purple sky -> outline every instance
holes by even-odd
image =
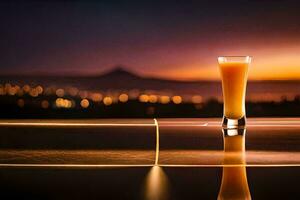
[[[1,74],[30,74],[34,73],[55,74],[91,74],[100,73],[117,65],[124,65],[130,70],[146,75],[159,76],[178,79],[218,79],[218,72],[216,60],[217,55],[250,55],[254,56],[253,66],[250,72],[250,78],[257,79],[300,79],[300,16],[299,11],[300,3],[289,1],[209,1],[205,3],[197,1],[185,1],[174,3],[174,1],[164,1],[149,3],[142,3],[138,1],[127,1],[123,3],[66,1],[48,2],[14,2],[0,3],[0,22],[1,26],[0,65]]]

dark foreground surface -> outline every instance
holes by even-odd
[[[245,165],[237,165],[231,166],[223,164],[223,145],[222,130],[220,126],[220,119],[177,119],[139,120],[135,119],[125,120],[22,120],[0,120],[0,182],[1,194],[0,199],[78,199],[133,200],[137,199],[154,200],[164,200],[217,199],[222,184],[224,192],[231,196],[240,193],[253,199],[300,199],[299,181],[300,177],[300,120],[296,118],[283,119],[277,118],[257,118],[248,120],[246,135]]]
[[[166,167],[159,169],[160,172],[151,173],[151,167],[134,167],[130,168],[113,168],[91,169],[79,169],[21,168],[0,168],[1,199],[102,199],[128,199],[132,200],[137,199],[217,199],[221,183],[222,168],[195,168],[191,167],[179,168]],[[300,167],[247,167],[248,183],[252,199],[300,199],[300,194],[299,187],[300,171]]]

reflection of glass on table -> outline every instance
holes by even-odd
[[[222,129],[220,129],[220,119],[205,119],[158,119],[160,139],[159,164],[163,166],[215,166],[223,167],[227,163],[224,163],[223,156]],[[245,162],[246,167],[265,166],[300,166],[300,122],[299,118],[280,119],[276,118],[249,118],[247,121],[247,134],[245,137],[245,144],[247,148]],[[229,134],[234,135],[231,131]]]
[[[245,135],[246,129],[223,129],[224,137],[224,164],[223,168],[222,181],[218,197],[219,200],[245,199],[251,199],[250,191],[248,186],[246,169],[245,162]]]

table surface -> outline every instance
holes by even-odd
[[[0,185],[3,197],[37,199],[205,199],[216,199],[220,191],[222,179],[227,168],[238,171],[245,169],[245,173],[252,199],[300,199],[298,187],[300,172],[300,118],[255,118],[247,120],[245,164],[224,164],[223,137],[219,119],[126,119],[72,120],[0,120]]]
[[[233,164],[223,162],[223,134],[219,119],[101,119],[97,120],[0,120],[1,133],[0,138],[0,167],[3,166],[72,167],[133,166],[152,166],[156,164],[163,166],[207,166],[221,166]],[[300,166],[300,118],[252,118],[248,120],[245,132],[246,149],[245,156],[245,166]]]

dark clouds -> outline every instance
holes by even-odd
[[[159,71],[162,66],[170,68],[185,64],[184,60],[194,60],[197,53],[201,57],[209,59],[220,52],[224,52],[229,47],[228,51],[241,47],[260,48],[265,45],[271,45],[294,44],[299,42],[300,24],[299,3],[295,1],[200,1],[189,2],[161,1],[149,3],[143,3],[139,1],[113,2],[100,2],[60,1],[50,2],[37,1],[33,2],[0,3],[1,42],[0,49],[0,68],[3,74],[13,72],[22,73],[35,72],[57,73],[67,71],[73,73],[89,73],[102,70],[117,64],[124,64],[135,70],[142,71]]]

